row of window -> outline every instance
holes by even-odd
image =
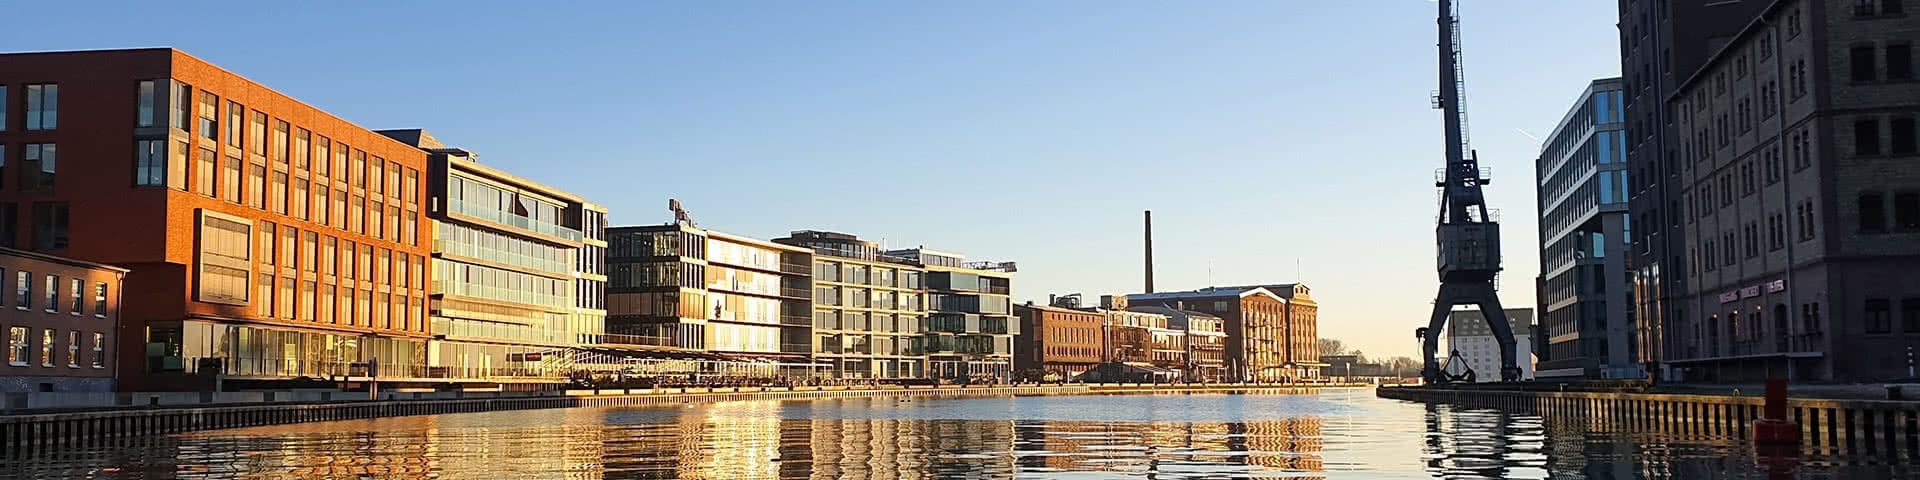
[[[359,233],[418,246],[417,225],[422,180],[419,171],[362,151],[255,110],[250,111],[238,102],[226,102],[228,126],[224,131],[227,146],[247,151],[254,160],[249,162],[235,155],[220,155],[219,96],[207,91],[199,92],[199,102],[191,102],[193,87],[177,81],[138,81],[137,127],[155,127],[154,112],[164,83],[171,115],[170,126],[186,135],[135,139],[134,184],[169,187]],[[198,106],[199,125],[190,125],[188,116]],[[46,184],[52,183],[51,167],[43,167]],[[196,135],[202,139],[196,149],[188,139]]]
[[[58,85],[52,83],[24,84],[19,91],[23,92],[24,114],[25,115],[23,129],[28,130],[51,130],[57,128],[58,116]],[[10,98],[8,85],[0,85],[0,132],[10,128],[7,115],[11,111],[8,107]]]
[[[252,224],[243,219],[204,212],[201,217],[197,299],[201,301],[254,306],[254,313],[261,317],[419,331],[425,324],[424,298],[409,291],[425,287],[425,256],[407,254],[322,234],[267,222]]]
[[[16,367],[25,367],[33,364],[33,349],[32,328],[23,326],[11,326],[8,333],[8,365]],[[56,329],[42,329],[39,341],[39,365],[45,367],[54,367],[58,365],[56,354],[60,349],[55,341],[61,337]],[[82,368],[85,333],[80,331],[67,331],[64,337],[66,367],[73,369]],[[90,351],[85,362],[91,369],[102,369],[106,367],[105,350],[106,338],[104,332],[92,332]]]
[[[46,313],[59,313],[63,311],[75,316],[86,315],[89,311],[96,317],[104,318],[110,313],[107,298],[109,285],[104,282],[96,282],[90,292],[84,279],[74,278],[63,284],[59,276],[52,274],[43,275],[44,283],[38,282],[31,271],[15,271],[15,293],[12,297],[12,305],[19,310],[33,310],[37,298]],[[62,301],[62,287],[66,287],[66,302]],[[4,271],[0,269],[0,275],[4,275]],[[93,308],[87,309],[89,302]],[[37,286],[40,292],[34,292]]]

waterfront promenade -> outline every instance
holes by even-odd
[[[505,410],[621,406],[661,406],[724,401],[896,397],[900,398],[1128,394],[1236,393],[1307,393],[1333,388],[1366,388],[1370,385],[1330,384],[1044,384],[1014,385],[719,387],[577,390],[542,392],[387,392],[374,399],[364,392],[253,392],[150,394],[108,394],[118,403],[114,406],[78,409],[41,408],[0,415],[0,453],[13,454],[70,443],[95,442],[127,437],[225,428],[382,417]]]

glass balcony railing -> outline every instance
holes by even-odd
[[[582,240],[582,231],[561,225],[481,207],[477,205],[468,205],[462,200],[452,198],[449,202],[449,211],[465,216],[493,222],[533,231],[538,233],[563,238],[573,242]]]

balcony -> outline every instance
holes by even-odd
[[[782,287],[780,291],[783,297],[802,299],[812,299],[812,291],[808,288],[798,288]]]
[[[812,345],[808,343],[782,343],[780,351],[783,353],[793,353],[808,354],[812,353]]]
[[[813,322],[812,317],[804,315],[782,315],[780,319],[782,326],[797,326],[804,327],[811,326]]]
[[[812,269],[809,264],[799,263],[794,263],[782,262],[780,266],[780,271],[784,273],[803,275],[808,275],[812,274]]]
[[[582,233],[578,230],[565,226],[521,216],[508,214],[495,210],[484,208],[477,205],[468,205],[461,199],[450,199],[448,203],[450,212],[464,216],[529,230],[537,233],[561,238],[571,241],[578,242],[582,240]]]
[[[663,336],[648,336],[621,334],[602,334],[594,336],[592,343],[607,345],[631,345],[652,346],[671,347],[675,346],[672,338]]]

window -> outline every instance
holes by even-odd
[[[67,366],[70,368],[80,368],[80,351],[81,343],[79,331],[69,331],[67,338]]]
[[[134,178],[134,184],[138,186],[165,186],[165,180],[166,140],[137,140],[135,149],[136,159]],[[22,189],[28,188],[23,184]]]
[[[264,193],[266,172],[266,167],[263,165],[249,165],[249,171],[247,196],[248,202],[253,208],[266,210],[266,202]]]
[[[292,191],[289,195],[292,204],[290,207],[292,216],[304,220],[309,219],[308,201],[309,195],[309,180],[306,178],[298,178],[293,182]]]
[[[70,313],[74,315],[81,315],[84,310],[85,298],[84,293],[85,283],[83,279],[75,278],[70,280],[71,291],[70,289],[71,307]]]
[[[218,109],[220,102],[218,97],[211,93],[203,90],[200,94],[198,105],[198,116],[199,122],[198,126],[199,134],[206,139],[215,140],[219,132]]]
[[[56,145],[51,143],[41,143],[37,144],[26,144],[21,171],[20,190],[37,190],[53,188],[57,164],[56,159]]]
[[[28,332],[28,327],[17,326],[9,327],[8,346],[8,359],[9,365],[16,366],[24,366],[28,365],[29,353],[27,342]]]
[[[94,312],[94,316],[104,318],[108,312],[108,303],[107,299],[108,289],[108,284],[105,282],[99,282],[95,284]],[[243,240],[242,246],[245,245]]]
[[[1853,13],[1854,16],[1871,16],[1875,15],[1875,0],[1854,0]]]
[[[8,110],[6,102],[8,98],[6,86],[0,84],[0,131],[4,131],[7,127],[6,116]]]
[[[306,170],[310,169],[310,143],[311,134],[309,130],[302,128],[296,128],[294,134],[293,140],[292,163],[293,168],[297,170]]]
[[[270,195],[270,208],[273,212],[284,215],[288,213],[288,173],[284,171],[274,171],[272,174],[272,181]]]
[[[215,172],[218,168],[218,156],[214,149],[204,147],[199,149],[194,171],[196,192],[214,198],[217,194],[215,190]]]
[[[43,329],[41,337],[42,340],[40,352],[41,364],[44,367],[53,367],[55,363],[54,359],[55,339],[56,329]]]
[[[1913,78],[1911,44],[1890,44],[1885,47],[1885,55],[1887,75],[1887,80],[1909,80]]]
[[[137,81],[136,127],[151,127],[155,125],[155,115],[154,106],[157,100],[156,93],[156,81],[150,80]]]
[[[26,86],[26,130],[48,130],[57,128],[58,92],[58,86],[54,84],[31,84]]]
[[[324,180],[316,182],[312,192],[313,198],[311,207],[313,211],[311,221],[325,225],[338,225],[332,219],[330,215],[329,207],[332,201],[330,197],[332,190],[328,187],[326,182]]]
[[[1866,299],[1865,304],[1865,311],[1864,320],[1867,333],[1888,333],[1892,332],[1891,313],[1891,305],[1889,299]]]
[[[288,161],[289,135],[290,126],[285,120],[274,120],[271,144],[267,152],[269,159],[275,166],[284,168]]]
[[[242,131],[242,127],[245,109],[242,105],[236,102],[229,101],[227,104],[227,119],[226,144],[235,147],[241,147],[243,138]]]
[[[63,249],[68,246],[68,205],[64,203],[35,203],[34,208],[34,249],[43,251]]]
[[[1869,118],[1854,120],[1853,129],[1856,155],[1876,155],[1880,154],[1879,125],[1878,119]]]
[[[221,198],[233,203],[243,203],[241,192],[242,161],[240,157],[226,156],[223,165],[219,182],[220,193]]]
[[[92,349],[93,353],[91,364],[92,368],[105,368],[105,335],[101,332],[94,332],[93,335]]]
[[[1919,149],[1916,140],[1916,120],[1910,116],[1903,118],[1896,118],[1890,121],[1890,153],[1898,155],[1912,155]]]
[[[1872,45],[1857,45],[1850,48],[1850,79],[1854,82],[1870,82],[1876,80],[1876,56]]]
[[[191,123],[192,87],[186,83],[175,80],[170,82],[169,111],[169,127],[183,130],[188,129]]]
[[[1877,192],[1867,192],[1859,195],[1858,199],[1859,205],[1859,231],[1864,232],[1886,232],[1885,208],[1883,195]]]
[[[261,317],[273,317],[273,312],[274,276],[269,273],[260,273],[257,278],[258,282],[256,296],[256,314]]]
[[[27,310],[31,308],[32,301],[31,296],[31,284],[32,274],[27,271],[18,271],[16,274],[16,288],[15,305],[18,310]]]
[[[248,152],[257,155],[266,155],[266,129],[267,117],[265,113],[257,111],[252,111],[249,117],[247,137]]]
[[[44,289],[45,311],[50,312],[57,312],[60,287],[59,278],[57,275],[47,274],[44,279]]]

